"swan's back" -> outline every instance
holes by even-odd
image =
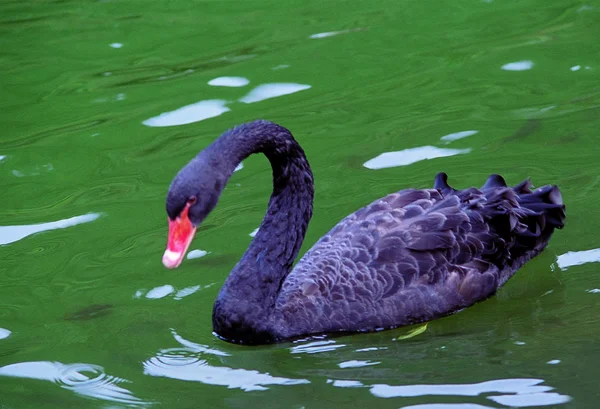
[[[345,218],[309,250],[283,282],[272,318],[273,330],[281,339],[312,333],[372,331],[425,321],[450,314],[492,295],[520,266],[544,249],[554,229],[563,227],[565,213],[558,187],[546,186],[531,192],[528,180],[513,188],[507,187],[500,175],[492,175],[481,189],[454,190],[447,185],[445,173],[436,177],[435,189],[400,191],[376,201]]]

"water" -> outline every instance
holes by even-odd
[[[600,3],[596,1],[520,1],[396,2],[317,1],[171,2],[94,1],[28,2],[7,0],[0,4],[0,124],[0,180],[0,406],[4,409],[163,407],[291,408],[356,407],[459,409],[521,407],[590,408],[596,406],[600,332],[600,260],[598,246],[600,182],[598,131],[600,124]],[[251,156],[233,176],[216,210],[199,230],[191,249],[198,251],[173,273],[161,265],[167,230],[163,196],[175,172],[226,128],[260,117],[289,126],[308,154],[316,179],[315,213],[302,252],[342,217],[386,193],[403,188],[432,186],[434,173],[444,170],[458,187],[481,184],[489,173],[503,173],[511,184],[530,176],[535,184],[559,183],[568,209],[567,227],[555,235],[546,251],[527,265],[492,299],[427,326],[364,335],[252,348],[226,344],[211,334],[211,305],[227,274],[247,246],[262,217],[270,190],[270,173],[265,158]],[[381,155],[390,160],[383,166],[364,166]]]

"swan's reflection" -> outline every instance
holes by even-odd
[[[124,379],[108,375],[104,372],[101,366],[83,363],[65,364],[59,362],[39,361],[17,363],[0,367],[0,376],[44,380],[52,382],[63,388],[84,396],[136,406],[146,405],[150,402],[145,402],[135,396],[128,390],[116,384],[128,382]]]
[[[400,151],[382,153],[376,157],[365,162],[363,166],[370,169],[381,169],[385,168],[409,165],[424,160],[445,157],[468,153],[472,150],[470,148],[464,149],[455,149],[439,148],[432,146],[423,146],[421,147],[411,148]]]
[[[151,127],[162,127],[182,125],[196,122],[215,117],[231,110],[226,105],[228,101],[216,99],[214,100],[205,100],[182,107],[172,111],[162,113],[159,115],[148,119],[142,122],[145,125]]]
[[[558,256],[557,261],[558,266],[561,270],[565,270],[569,267],[574,266],[595,262],[600,262],[600,248],[581,251],[570,251],[564,254]]]
[[[94,221],[99,218],[101,214],[97,213],[91,213],[85,215],[77,216],[67,219],[44,223],[27,225],[5,226],[0,226],[0,245],[4,245],[18,241],[30,235],[41,232],[70,227],[80,224]]]
[[[187,381],[194,381],[212,385],[225,386],[231,389],[238,388],[244,391],[253,391],[268,390],[267,385],[294,385],[311,383],[306,379],[292,379],[273,376],[267,373],[261,373],[255,370],[237,369],[221,366],[214,366],[209,363],[210,355],[214,355],[222,357],[230,355],[225,352],[210,348],[204,345],[194,343],[185,339],[173,332],[174,339],[182,345],[176,348],[163,349],[156,355],[143,363],[144,374],[152,376],[169,378]]]

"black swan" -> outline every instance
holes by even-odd
[[[545,186],[532,191],[529,180],[509,188],[501,176],[492,174],[481,189],[455,190],[448,185],[446,173],[437,174],[433,189],[407,189],[386,196],[346,217],[324,236],[291,268],[303,241],[312,212],[314,190],[312,173],[303,150],[287,128],[261,120],[241,125],[226,132],[182,168],[171,183],[166,201],[169,224],[168,245],[163,257],[165,267],[176,268],[181,262],[198,226],[214,208],[224,187],[237,165],[250,154],[263,152],[272,165],[273,190],[264,219],[246,252],[227,278],[214,304],[213,327],[217,335],[230,342],[245,344],[273,343],[308,335],[378,331],[426,321],[448,315],[491,296],[525,263],[544,250],[555,228],[563,228],[566,213],[558,186]]]

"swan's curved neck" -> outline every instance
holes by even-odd
[[[232,172],[239,162],[251,154],[262,152],[270,161],[273,174],[273,190],[266,213],[258,232],[245,253],[228,277],[215,303],[213,314],[213,326],[217,334],[233,341],[242,342],[251,339],[270,338],[270,316],[282,283],[289,272],[302,244],[312,213],[314,191],[312,174],[303,150],[287,129],[266,121],[256,121],[231,130],[219,138],[208,150],[217,154],[227,163],[228,171]]]

